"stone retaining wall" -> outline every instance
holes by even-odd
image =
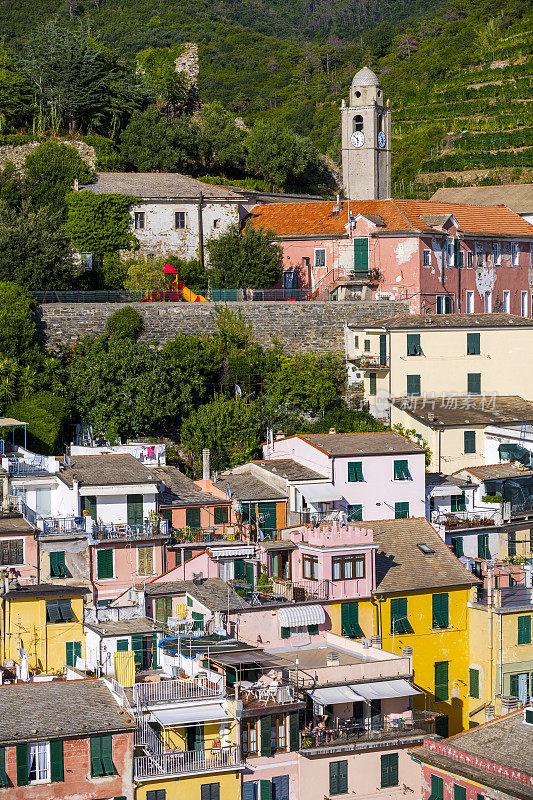
[[[265,345],[271,344],[274,337],[279,339],[287,353],[321,352],[333,351],[344,352],[343,329],[345,322],[369,324],[379,319],[408,312],[407,304],[396,301],[314,302],[234,302],[226,304],[232,310],[240,309],[244,317],[252,322],[255,340]],[[80,337],[99,335],[104,332],[107,319],[124,304],[66,304],[43,304],[38,311],[38,324],[40,336],[48,346],[73,343]],[[213,309],[223,304],[205,303],[131,303],[142,316],[145,328],[141,338],[146,341],[165,342],[178,334],[193,335],[214,330]]]

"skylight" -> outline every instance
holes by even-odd
[[[435,550],[425,543],[418,543],[418,547],[424,555],[433,555],[435,554]]]

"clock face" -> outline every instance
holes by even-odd
[[[361,147],[364,143],[365,139],[364,134],[360,131],[355,131],[351,136],[351,142],[354,147]]]
[[[385,147],[386,143],[386,137],[385,132],[381,131],[378,134],[378,144],[381,148]]]

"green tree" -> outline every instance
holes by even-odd
[[[23,182],[20,174],[13,162],[8,161],[3,169],[0,173],[0,201],[4,202],[10,207],[16,208],[19,207],[24,197],[25,192]]]
[[[244,142],[246,134],[240,129],[236,125],[234,116],[224,109],[220,102],[216,101],[209,104],[205,104],[202,109],[202,121],[200,138],[202,161],[209,170],[221,170],[224,174],[229,168],[234,170],[242,165],[244,158]]]
[[[171,116],[186,105],[188,94],[187,82],[183,73],[176,71],[175,62],[182,52],[184,46],[178,45],[170,48],[149,48],[137,54],[137,60],[141,68],[143,79],[150,93],[156,99],[158,111],[167,111]]]
[[[26,184],[27,193],[31,197],[34,207],[48,206],[54,211],[66,214],[66,195],[70,192],[76,179],[82,184],[92,184],[95,178],[93,172],[83,160],[76,149],[72,146],[50,140],[41,144],[25,158]]]
[[[129,258],[124,261],[124,265],[127,277],[124,282],[124,287],[131,291],[155,291],[168,289],[169,285],[169,279],[164,272],[165,259],[161,258],[148,258],[142,255],[133,258]]]
[[[269,181],[275,188],[284,189],[290,185],[305,184],[317,179],[323,169],[318,152],[309,139],[299,136],[288,129],[275,124],[259,122],[252,129],[245,141],[247,153],[246,160],[247,169]]]
[[[0,201],[0,280],[13,280],[22,286],[32,290],[53,289],[57,290],[72,288],[77,274],[74,268],[70,241],[64,228],[59,213],[52,213],[46,208],[40,208],[33,212],[27,199],[19,211],[8,207],[5,202]]]
[[[17,363],[14,359],[20,359],[23,363],[35,357],[36,346],[35,303],[25,290],[13,282],[3,281],[0,285],[0,360],[0,375],[4,377],[11,374]]]
[[[218,237],[207,241],[207,246],[212,284],[218,288],[270,288],[277,283],[281,275],[283,263],[283,252],[281,247],[274,243],[274,233],[256,228],[247,223],[242,234],[238,225],[233,225]]]
[[[328,433],[333,427],[337,433],[370,432],[387,430],[387,427],[368,412],[352,409],[342,405],[342,406],[330,409],[323,414],[311,427],[309,432],[320,433]]]
[[[199,129],[197,123],[185,117],[179,117],[170,122],[165,117],[160,115],[153,106],[143,112],[135,111],[122,134],[121,154],[125,162],[136,171],[142,172],[161,171],[167,172],[186,171],[197,163],[199,155]]]
[[[188,261],[172,255],[167,257],[167,261],[177,270],[177,277],[179,282],[182,283],[195,293],[203,295],[207,293],[208,285],[208,276],[205,267],[202,267],[198,259],[192,259]]]
[[[340,357],[330,353],[323,355],[309,353],[282,357],[279,368],[266,377],[266,393],[277,406],[285,406],[291,410],[296,410],[300,413],[323,413],[327,410],[339,405],[345,387],[346,373],[344,360]]]
[[[127,306],[114,312],[108,320],[106,326],[106,332],[111,336],[121,339],[128,338],[135,341],[142,331],[144,326],[142,317],[137,311],[130,306]]]
[[[259,454],[262,437],[262,422],[259,410],[255,403],[246,403],[242,397],[226,397],[220,394],[210,402],[192,411],[182,423],[180,441],[182,449],[187,453],[188,461],[196,476],[201,474],[202,452],[203,448],[209,448],[211,455],[211,469],[218,471],[243,463]]]
[[[2,46],[0,52],[0,132],[5,128],[15,128],[25,123],[31,117],[32,101],[32,87],[27,75],[21,69],[15,58]]]

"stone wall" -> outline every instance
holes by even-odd
[[[7,162],[13,162],[18,170],[22,170],[26,157],[40,144],[39,140],[21,145],[0,145],[0,170],[3,170]],[[75,148],[83,160],[94,170],[96,160],[95,153],[93,147],[80,140],[74,139],[57,139],[58,142],[67,144]]]
[[[279,339],[287,353],[322,352],[333,351],[344,352],[344,339],[343,330],[345,322],[369,324],[383,318],[408,312],[407,304],[397,301],[314,302],[234,302],[226,304],[233,311],[241,310],[244,317],[252,323],[255,339],[263,345],[270,345],[274,337]],[[66,304],[43,304],[38,311],[38,323],[40,335],[48,346],[72,343],[79,337],[99,335],[104,331],[107,319],[124,304]],[[143,317],[145,327],[142,337],[145,341],[164,342],[181,333],[188,335],[207,333],[215,329],[212,314],[214,308],[223,304],[203,303],[131,303]]]

